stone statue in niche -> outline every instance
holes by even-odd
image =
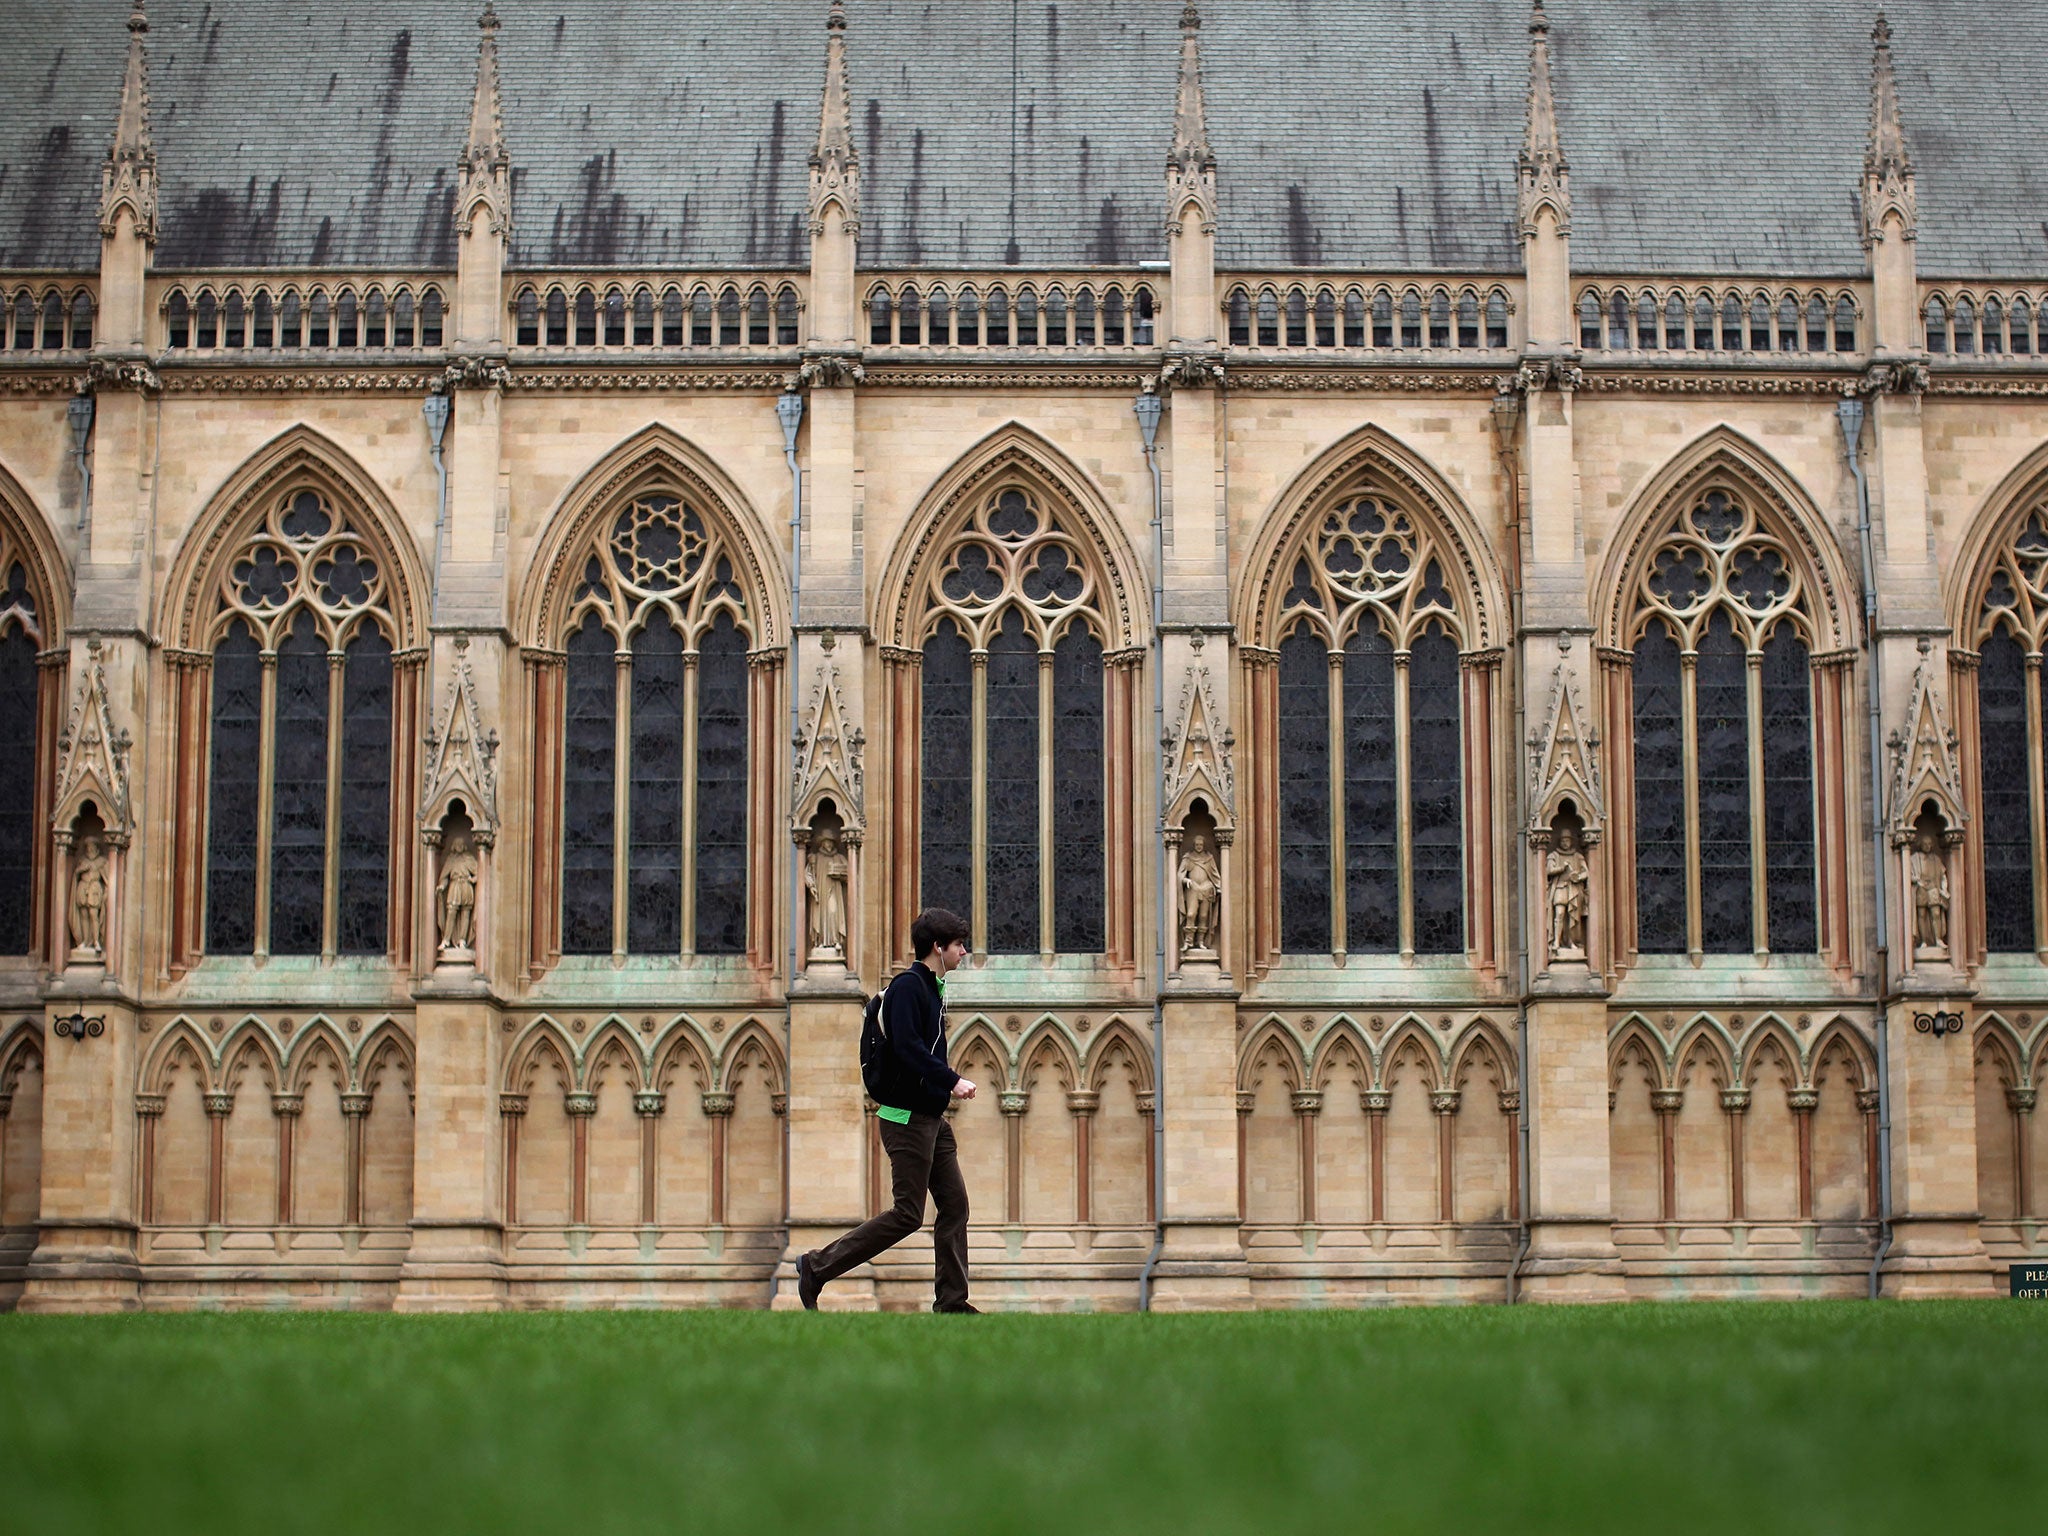
[[[1583,849],[1581,830],[1576,818],[1567,813],[1555,825],[1552,845],[1544,858],[1549,918],[1549,943],[1553,961],[1584,962],[1587,957],[1587,915],[1591,865]]]
[[[1915,830],[1909,861],[1914,907],[1915,959],[1941,961],[1949,958],[1949,920],[1951,888],[1939,820],[1931,813],[1923,816]]]
[[[1205,816],[1191,819],[1180,861],[1178,910],[1180,948],[1183,959],[1209,961],[1216,960],[1222,881],[1214,836]]]
[[[846,953],[849,864],[838,820],[829,815],[821,817],[806,854],[803,878],[809,901],[810,962],[844,962]]]
[[[445,835],[435,909],[441,959],[460,960],[472,957],[475,938],[475,909],[479,870],[472,834],[465,820],[459,822]]]
[[[102,840],[97,834],[89,833],[81,840],[73,873],[69,910],[69,923],[75,954],[94,956],[103,954],[105,945],[108,890],[108,859]]]

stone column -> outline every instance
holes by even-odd
[[[1529,1251],[1521,1271],[1520,1294],[1529,1301],[1613,1301],[1627,1299],[1613,1239],[1609,1133],[1609,1073],[1605,1000],[1590,992],[1535,997],[1529,1004],[1527,1077],[1529,1128]]]
[[[504,1241],[506,1141],[498,1087],[502,1068],[503,1019],[500,1002],[480,980],[451,978],[424,982],[416,988],[415,1162],[411,1249],[401,1272],[394,1307],[401,1312],[488,1310],[503,1306],[506,1294]]]
[[[1901,986],[1912,986],[1887,1006],[1882,1026],[1887,1030],[1893,1241],[1880,1271],[1880,1294],[1899,1297],[1990,1295],[1992,1267],[1981,1240],[1977,1184],[1975,1074],[1969,1031],[1961,1027],[1971,1013],[1967,987],[1952,972],[1942,987],[1935,967],[1914,972]],[[1936,1035],[1933,1028],[1953,1021],[1957,1028]]]
[[[1165,1070],[1159,1112],[1164,1114],[1165,1204],[1160,1216],[1163,1245],[1152,1275],[1150,1305],[1156,1311],[1248,1310],[1253,1302],[1240,1235],[1236,990],[1224,987],[1169,986],[1162,996],[1162,1021]]]
[[[852,1057],[865,995],[859,982],[842,971],[828,977],[800,976],[789,997],[790,1094],[786,1119],[789,1167],[787,1248],[776,1273],[774,1309],[797,1309],[795,1259],[833,1240],[865,1219],[865,1164],[871,1132],[863,1108],[863,1088]],[[835,1281],[824,1291],[820,1306],[832,1310],[874,1311],[877,1307],[872,1269],[864,1266]],[[849,892],[849,908],[859,895]]]

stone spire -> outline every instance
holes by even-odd
[[[1203,234],[1213,234],[1216,218],[1215,185],[1216,160],[1207,135],[1204,96],[1201,77],[1199,34],[1201,22],[1197,6],[1189,0],[1181,12],[1182,38],[1174,135],[1167,162],[1169,211],[1168,234],[1181,233],[1184,211],[1191,201],[1199,208]]]
[[[1570,232],[1569,167],[1560,143],[1553,90],[1548,36],[1550,27],[1541,0],[1534,0],[1529,28],[1531,40],[1530,67],[1524,146],[1518,158],[1518,215],[1524,238],[1537,234],[1536,220],[1540,211],[1548,206],[1556,218],[1560,234]]]
[[[817,144],[810,157],[810,232],[815,236],[825,233],[824,210],[834,201],[840,205],[849,233],[857,234],[859,215],[859,160],[852,133],[850,99],[845,57],[846,19],[843,0],[831,0],[827,23],[827,55]]]
[[[497,38],[499,23],[491,0],[487,0],[478,22],[480,32],[479,53],[468,132],[459,164],[458,228],[466,234],[479,207],[488,211],[490,232],[501,235],[508,232],[511,218],[510,161],[504,138]]]
[[[1867,246],[1885,237],[1885,225],[1895,218],[1905,239],[1912,240],[1917,237],[1917,192],[1913,168],[1904,137],[1888,20],[1880,10],[1872,34],[1874,48],[1870,130],[1865,159],[1863,187],[1864,241]]]
[[[147,50],[148,25],[143,0],[136,0],[127,24],[130,36],[117,124],[103,167],[100,227],[103,237],[117,233],[117,216],[124,206],[128,209],[143,240],[153,246],[158,233],[158,198],[156,162],[150,127]]]

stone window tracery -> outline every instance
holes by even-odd
[[[1636,950],[1641,953],[1813,952],[1818,945],[1814,721],[1809,598],[1792,551],[1760,520],[1752,496],[1731,483],[1691,494],[1651,546],[1632,598],[1631,648]]]
[[[213,954],[295,955],[382,954],[387,950],[391,860],[395,618],[392,585],[396,578],[338,500],[320,487],[302,483],[275,496],[223,569],[214,597],[206,875],[206,948]]]
[[[563,723],[561,945],[564,954],[738,955],[747,948],[749,647],[754,623],[740,580],[738,554],[692,494],[658,480],[645,485],[599,525],[579,561],[566,617]]]
[[[2042,657],[2048,646],[2048,511],[2035,509],[1997,556],[1976,608],[1978,777],[1981,785],[1980,826],[1986,948],[1992,952],[2022,953],[2041,949],[2043,891],[2039,875],[2044,859],[2043,774],[2048,755],[2048,727],[2043,726]]]
[[[1010,482],[983,497],[942,557],[924,600],[920,740],[923,768],[920,848],[923,904],[948,907],[970,918],[976,951],[1000,954],[1096,953],[1105,950],[1105,661],[1097,580],[1080,541],[1062,527],[1044,498],[1027,486]]]
[[[1451,588],[1447,552],[1419,514],[1392,485],[1369,476],[1350,485],[1304,532],[1286,572],[1279,610],[1278,680],[1280,949],[1298,953],[1463,954],[1467,947],[1463,796],[1465,705],[1460,652],[1467,621]]]

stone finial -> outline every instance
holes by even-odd
[[[809,221],[812,235],[823,234],[825,208],[838,202],[850,233],[858,233],[859,207],[859,160],[852,133],[849,83],[845,55],[846,19],[843,0],[832,0],[827,20],[827,49],[817,144],[809,158],[810,178]]]
[[[1207,133],[1199,44],[1200,17],[1197,7],[1191,2],[1183,7],[1180,24],[1182,37],[1173,139],[1167,160],[1169,235],[1179,235],[1183,226],[1183,212],[1191,201],[1199,208],[1202,233],[1214,233],[1216,219],[1215,184],[1216,161]]]
[[[487,0],[478,22],[480,33],[478,59],[469,124],[459,165],[458,228],[466,232],[479,205],[488,212],[491,232],[502,235],[509,231],[511,212],[509,153],[504,139],[497,39],[500,24],[491,0]]]
[[[153,246],[158,232],[157,168],[151,132],[146,38],[149,30],[143,0],[136,0],[128,21],[129,41],[125,73],[115,131],[103,167],[100,230],[105,237],[115,234],[120,209],[127,207],[143,240]]]
[[[1870,132],[1866,149],[1863,184],[1864,242],[1867,247],[1884,237],[1886,223],[1896,220],[1905,239],[1911,240],[1917,237],[1917,192],[1913,168],[1904,135],[1889,23],[1881,10],[1872,31],[1873,53]]]
[[[1571,207],[1568,162],[1562,150],[1556,114],[1549,46],[1549,25],[1541,0],[1534,0],[1529,27],[1531,46],[1524,147],[1518,157],[1518,218],[1524,238],[1535,235],[1537,215],[1547,206],[1557,220],[1559,233],[1569,233]]]

